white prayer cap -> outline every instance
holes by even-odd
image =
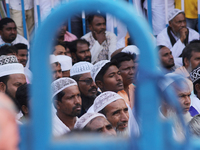
[[[22,64],[18,63],[18,61],[16,57],[17,56],[12,55],[6,56],[7,55],[4,55],[0,56],[0,77],[7,76],[5,75],[18,74],[24,74],[24,68]]]
[[[62,72],[63,71],[67,71],[71,69],[72,67],[72,61],[71,57],[64,55],[57,55],[56,57],[58,61],[61,65]]]
[[[100,61],[95,64],[94,65],[92,68],[91,72],[91,76],[94,82],[95,80],[95,79],[99,72],[102,68],[102,67],[106,66],[104,65],[106,64],[111,61],[106,60],[102,60]]]
[[[178,14],[184,12],[181,10],[177,9],[173,9],[173,10],[169,12],[168,17],[168,21],[170,21],[178,15]]]
[[[119,99],[123,99],[120,95],[114,92],[110,91],[107,91],[100,94],[100,95],[95,98],[93,106],[94,108],[94,112],[98,112],[100,111],[109,104]]]
[[[91,70],[93,66],[91,63],[84,61],[80,61],[82,62],[75,63],[72,67],[70,71],[70,76],[78,75],[86,73],[91,72]]]
[[[141,54],[140,53],[140,52],[137,46],[133,45],[128,45],[130,46],[126,46],[121,52],[129,53],[133,54],[133,53],[137,55]]]
[[[50,64],[52,64],[56,62],[58,62],[58,60],[56,56],[52,54],[51,56],[50,54]]]
[[[97,117],[102,117],[106,118],[103,114],[99,113],[86,113],[80,117],[76,122],[74,126],[74,129],[82,129],[93,119]]]
[[[72,79],[67,77],[62,77],[64,78],[60,78],[54,81],[51,85],[52,93],[53,93],[52,97],[53,97],[60,92],[66,88],[74,85],[77,85],[77,82],[76,81]]]

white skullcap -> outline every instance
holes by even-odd
[[[77,82],[76,81],[72,79],[67,77],[62,77],[64,78],[60,78],[54,81],[51,85],[52,93],[53,93],[52,97],[53,97],[60,92],[66,88],[74,85],[77,85]]]
[[[94,82],[95,80],[95,79],[99,72],[102,68],[102,67],[106,66],[104,65],[106,64],[111,61],[106,60],[102,60],[100,61],[95,64],[94,65],[92,68],[91,72],[91,76]]]
[[[93,119],[97,117],[102,117],[106,118],[103,114],[99,113],[86,113],[80,117],[76,122],[74,126],[74,129],[82,129]]]
[[[57,55],[56,57],[58,61],[61,65],[62,72],[63,71],[67,71],[71,69],[72,67],[72,61],[71,57],[64,55]]]
[[[100,95],[95,98],[93,106],[94,108],[94,112],[98,112],[100,111],[109,104],[119,99],[123,99],[120,95],[114,92],[110,91],[107,91],[100,94]]]
[[[0,56],[0,77],[7,76],[5,75],[18,74],[24,74],[24,68],[22,64],[18,63],[16,56],[12,55],[6,56],[7,55],[4,55]]]
[[[52,64],[56,62],[58,62],[58,60],[56,56],[52,54],[51,56],[50,54],[50,64]]]
[[[121,52],[129,53],[133,54],[133,53],[137,55],[141,54],[140,53],[140,52],[137,46],[133,45],[128,45],[130,46],[126,46]]]
[[[72,67],[70,71],[70,76],[78,75],[86,73],[91,72],[91,70],[93,66],[91,63],[84,61],[80,61],[82,62],[75,63]]]
[[[173,10],[169,12],[168,17],[168,21],[170,21],[178,15],[178,14],[184,12],[181,10],[177,9],[173,9]]]

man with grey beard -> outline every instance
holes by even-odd
[[[168,16],[169,26],[164,29],[158,34],[156,43],[158,44],[156,45],[162,45],[168,47],[172,52],[172,54],[175,60],[175,65],[180,66],[182,66],[182,61],[181,56],[182,58],[182,52],[185,47],[190,41],[195,40],[199,40],[199,33],[192,29],[188,28],[186,22],[185,13],[182,11],[178,9],[175,9],[171,11]]]

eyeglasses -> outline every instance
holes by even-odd
[[[88,85],[91,85],[93,83],[93,79],[89,79],[85,80],[77,80],[83,82],[84,82]]]

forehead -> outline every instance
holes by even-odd
[[[124,100],[123,99],[119,99],[109,104],[105,107],[107,112],[109,112],[121,109],[126,108],[127,108],[127,107]]]
[[[18,53],[28,53],[27,49],[18,49]]]
[[[169,48],[165,47],[164,47],[160,49],[159,53],[162,55],[166,53],[170,53],[171,52]]]
[[[17,82],[26,83],[26,79],[24,74],[12,74],[10,76],[9,74],[9,78],[8,81],[11,82]]]
[[[86,50],[89,48],[88,45],[89,44],[83,43],[77,43],[77,50],[87,49]]]
[[[198,52],[192,51],[191,53],[191,57],[200,57],[200,51]]]
[[[109,67],[105,73],[105,75],[109,75],[109,74],[114,72],[118,72],[120,70],[114,65],[113,65]]]
[[[85,73],[81,75],[80,79],[92,78],[91,75],[91,73],[89,72],[87,73]]]
[[[14,22],[10,22],[4,25],[3,24],[3,28],[16,28],[16,24]]]
[[[63,91],[65,94],[65,96],[76,95],[74,94],[80,93],[77,85],[74,85],[70,86],[64,89]]]
[[[65,50],[65,48],[61,45],[56,45],[55,48],[57,50]]]
[[[132,59],[128,61],[124,61],[120,63],[120,68],[123,67],[135,66],[134,65],[134,63]]]
[[[103,118],[105,117],[99,116],[95,118],[90,121],[86,126],[93,128],[100,128],[109,124],[111,124],[106,120],[108,119]]]
[[[104,17],[100,16],[94,16],[92,23],[96,23],[105,22],[105,21]]]
[[[186,19],[185,18],[185,15],[182,13],[180,13],[176,16],[175,16],[173,20],[177,21],[182,20]]]

